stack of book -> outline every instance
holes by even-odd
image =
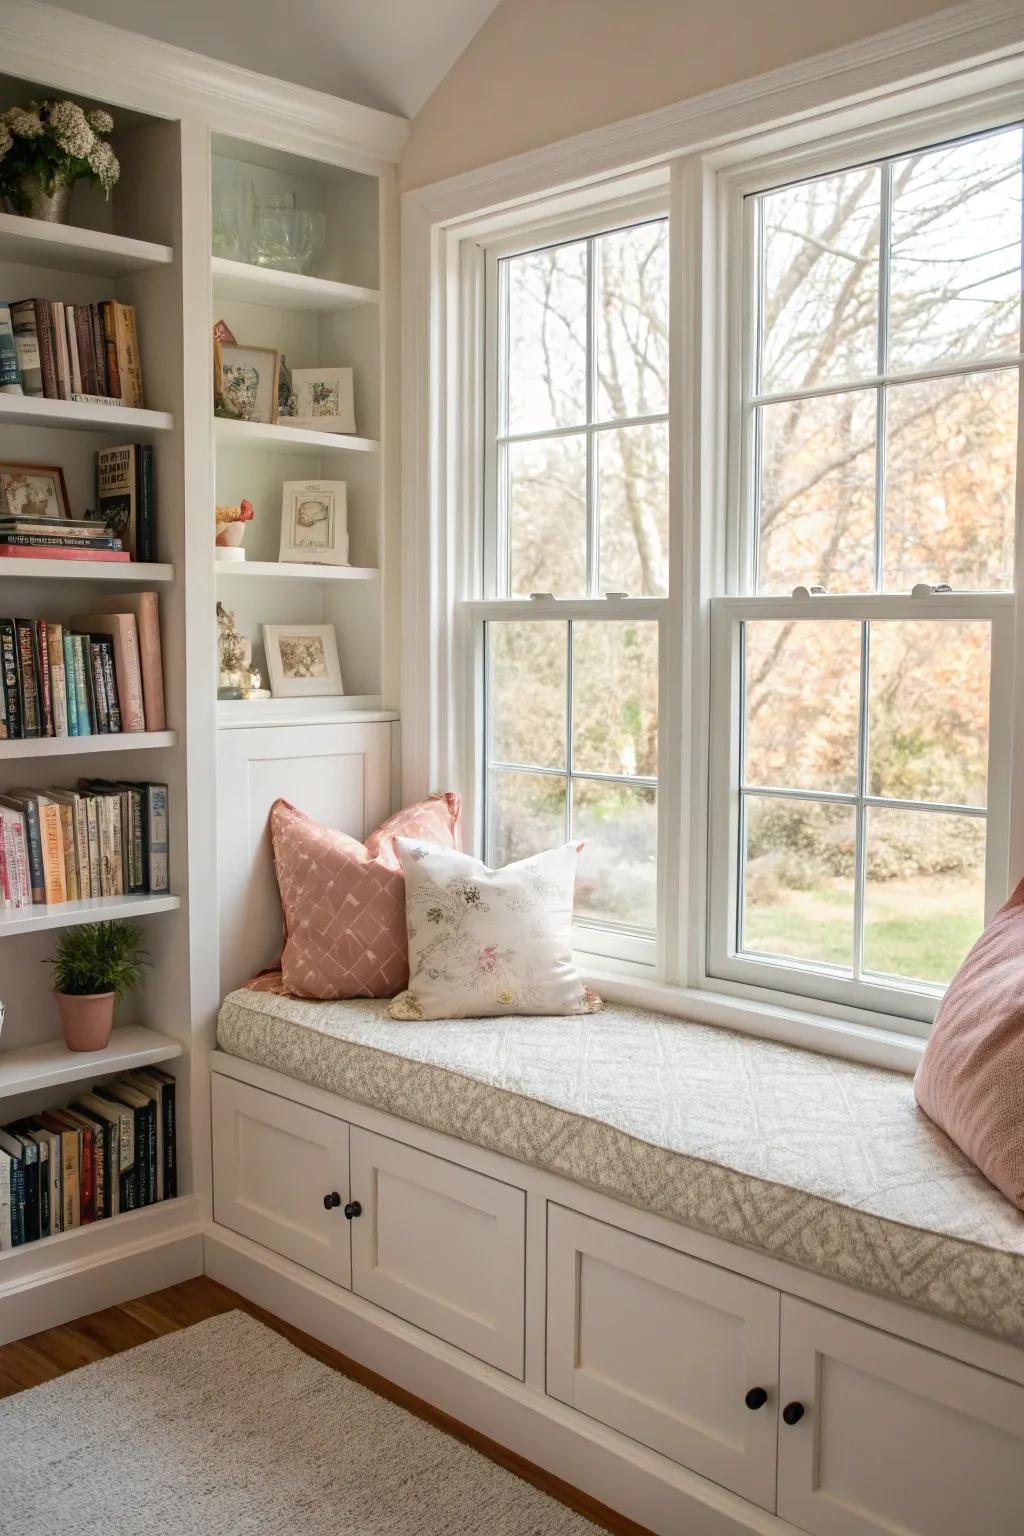
[[[175,1078],[155,1067],[130,1073],[80,1094],[67,1108],[54,1108],[18,1121],[0,1130],[0,1251],[177,1196]]]
[[[131,554],[124,549],[122,540],[100,523],[91,519],[37,519],[6,515],[0,517],[0,558],[21,559],[67,559],[110,562],[130,562]]]
[[[143,408],[144,400],[141,363],[134,306],[110,300],[97,304],[74,304],[35,297],[10,303],[0,302],[0,391],[28,396]]]
[[[159,731],[167,727],[164,704],[158,594],[147,591],[111,599],[95,612],[72,618],[65,624],[40,619],[0,618],[0,740]]]
[[[168,840],[168,790],[166,784],[81,778],[76,789],[29,789],[15,787],[0,795],[0,892],[3,909],[23,909],[35,904],[54,905],[97,897],[166,893],[169,889]]]

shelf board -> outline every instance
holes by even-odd
[[[317,698],[253,700],[220,700],[217,705],[218,729],[239,729],[288,725],[373,723],[398,721],[398,711],[381,708],[379,696],[365,695],[339,699],[331,697]]]
[[[168,412],[23,396],[0,394],[0,425],[27,426],[94,431],[110,431],[129,439],[130,434],[166,431],[173,429],[173,416]]]
[[[109,752],[132,751],[173,747],[177,744],[178,734],[174,731],[97,734],[86,736],[10,739],[0,742],[0,762],[16,759],[104,754]]]
[[[372,580],[380,576],[377,568],[367,568],[311,563],[258,561],[235,562],[217,560],[215,566],[217,578],[232,578],[294,580],[321,582],[364,580]]]
[[[115,1028],[107,1047],[100,1051],[86,1052],[71,1052],[60,1038],[7,1051],[0,1051],[0,1098],[33,1091],[145,1066],[172,1059],[182,1054],[182,1043],[151,1029],[139,1026]]]
[[[274,424],[239,421],[219,417],[214,419],[215,442],[222,448],[247,448],[255,451],[300,454],[373,453],[379,449],[379,442],[352,435],[320,432]]]
[[[0,213],[0,260],[88,275],[114,277],[173,262],[174,254],[172,247],[98,231],[51,223],[19,215]]]
[[[377,290],[306,275],[259,267],[243,262],[215,256],[211,262],[213,292],[219,298],[289,310],[326,313],[379,303],[381,293]]]
[[[0,580],[12,578],[55,580],[63,581],[74,580],[93,582],[170,583],[174,578],[174,567],[169,564],[150,562],[113,562],[39,559],[0,559]]]
[[[30,907],[0,911],[0,938],[109,920],[148,916],[176,910],[181,906],[180,898],[168,895],[135,895],[93,898],[54,905],[34,905]]]

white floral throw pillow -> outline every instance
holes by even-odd
[[[395,841],[405,875],[410,971],[409,988],[392,1001],[389,1016],[401,1019],[436,1019],[524,1014],[563,1015],[598,1011],[602,1002],[582,984],[572,957],[572,908],[578,849],[574,842],[496,870],[459,851],[400,836]]]

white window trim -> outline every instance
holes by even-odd
[[[729,197],[742,198],[744,177],[755,184],[767,159],[787,161],[783,180],[808,173],[827,138],[861,146],[865,158],[920,141],[924,121],[943,122],[950,137],[984,112],[987,125],[1005,102],[1019,101],[1024,74],[1024,15],[1007,0],[963,6],[771,75],[409,194],[403,199],[405,600],[403,688],[403,752],[406,796],[456,783],[474,815],[461,715],[475,659],[454,610],[457,569],[468,557],[465,514],[479,486],[467,469],[466,444],[481,439],[477,399],[462,393],[479,354],[478,318],[463,307],[472,266],[462,261],[463,246],[559,212],[568,214],[671,181],[673,336],[671,533],[672,582],[684,602],[671,604],[673,660],[662,665],[661,734],[682,764],[676,807],[671,809],[663,766],[659,850],[660,940],[655,968],[587,964],[587,972],[613,997],[910,1071],[919,1057],[922,1041],[893,1017],[824,1001],[807,1008],[797,997],[712,977],[706,962],[711,596],[722,591],[731,556],[721,540],[727,481],[722,469],[728,411],[721,358],[735,342],[716,297],[737,278],[721,254],[729,248]],[[1024,713],[1019,686],[1014,702],[1012,807],[1024,807]],[[1010,869],[1024,869],[1024,816],[1014,813],[1008,838]],[[1017,675],[1024,673],[1024,647],[1019,609],[1014,613]],[[1024,591],[1024,539],[1017,537],[1018,591]],[[670,868],[688,871],[688,879],[666,889]]]

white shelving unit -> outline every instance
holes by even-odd
[[[277,454],[298,454],[304,456],[379,452],[380,445],[377,441],[353,435],[322,432],[279,424],[238,421],[222,418],[215,418],[215,436],[218,446]]]
[[[0,398],[0,425],[27,428],[67,428],[80,431],[114,433],[121,437],[169,432],[174,429],[173,415],[165,411],[93,404],[82,402],[21,397],[3,394]]]
[[[239,579],[325,582],[346,581],[366,581],[378,579],[380,572],[375,568],[264,561],[248,561],[242,562],[217,561],[216,571],[218,582]]]
[[[41,580],[59,582],[101,582],[130,583],[139,587],[173,582],[175,569],[171,564],[152,562],[120,562],[57,560],[41,559],[0,560],[0,579],[15,578],[20,581]]]
[[[111,278],[121,277],[155,266],[172,264],[175,252],[171,246],[102,231],[31,220],[12,214],[0,213],[0,261]]]
[[[70,737],[14,739],[0,742],[0,772],[4,762],[28,758],[53,758],[169,748],[178,745],[178,734],[173,731],[157,732],[112,733]]]
[[[172,895],[136,895],[93,898],[79,901],[70,901],[54,905],[36,904],[31,907],[0,912],[0,939],[102,921],[147,917],[178,910],[182,904],[180,898]],[[0,1068],[5,1054],[0,1051]]]
[[[258,267],[239,261],[214,256],[211,265],[214,295],[219,299],[226,299],[284,310],[307,311],[324,314],[362,306],[380,304],[380,294],[377,290],[311,276]]]
[[[4,1053],[0,1058],[0,1113],[3,1100],[13,1096],[96,1078],[107,1073],[122,1072],[175,1059],[183,1053],[182,1042],[141,1026],[127,1026],[114,1029],[108,1046],[97,1052],[71,1052],[61,1039],[48,1040]]]

